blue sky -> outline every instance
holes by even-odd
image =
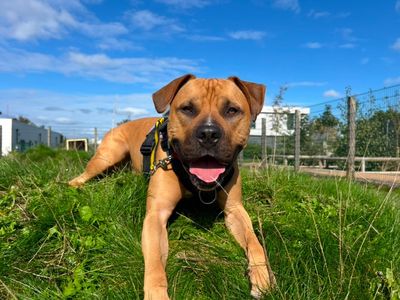
[[[48,126],[70,137],[91,136],[94,127],[98,127],[101,134],[122,119],[155,115],[151,99],[152,93],[176,77],[190,72],[200,77],[226,77],[235,75],[245,80],[267,84],[267,105],[271,102],[282,84],[288,86],[285,104],[306,106],[343,96],[345,87],[350,86],[355,93],[400,83],[400,0],[364,1],[259,0],[245,1],[223,0],[128,0],[124,1],[100,0],[2,0],[0,4],[0,110],[3,115],[27,117],[37,124]]]

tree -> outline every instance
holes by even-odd
[[[356,156],[367,156],[371,157],[382,156],[399,156],[400,138],[400,112],[390,107],[388,110],[378,110],[371,114],[373,115],[357,119],[356,124]],[[348,144],[347,137],[347,125],[342,127],[342,133],[341,144],[336,151],[336,154],[340,156],[346,156]]]
[[[322,143],[316,138],[316,134],[319,134],[316,128],[315,123],[315,119],[310,119],[308,115],[302,115],[301,120],[300,127],[301,155],[320,155],[323,151]],[[295,137],[294,139],[295,132],[291,137],[287,146],[288,153],[294,153],[294,149]]]
[[[306,115],[302,116],[300,127],[301,153],[304,155],[328,155],[333,153],[336,149],[338,142],[340,131],[339,129],[341,124],[338,118],[333,115],[331,106],[327,105],[321,115],[312,119]],[[294,150],[294,136],[290,141],[289,147],[292,153]]]
[[[132,121],[129,119],[125,119],[117,123],[117,126],[119,126],[123,124]]]
[[[339,119],[334,116],[332,112],[332,108],[330,105],[326,105],[324,110],[320,117],[315,118],[312,125],[313,137],[314,141],[320,144],[318,148],[319,148],[320,154],[327,155],[333,154],[337,146],[338,139],[339,133],[339,126],[340,124]]]
[[[283,100],[284,100],[284,96],[289,86],[285,85],[280,87],[279,92],[274,98],[272,105],[274,113],[272,119],[272,129],[275,133],[273,143],[274,143],[273,148],[273,160],[275,160],[276,151],[277,147],[277,135],[281,132],[283,120],[284,120],[284,112],[282,108]]]
[[[339,121],[333,114],[331,105],[326,105],[324,110],[321,116],[315,119],[315,124],[316,128],[321,130],[322,132],[326,128],[335,128],[339,125]]]
[[[17,120],[22,123],[30,125],[35,125],[31,120],[26,117],[22,116],[20,116],[15,120]]]

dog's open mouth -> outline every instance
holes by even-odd
[[[226,171],[226,167],[220,163],[214,158],[210,156],[205,156],[189,164],[189,172],[196,177],[202,181],[209,184],[217,181],[220,175]]]

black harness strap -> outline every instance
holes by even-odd
[[[141,146],[140,151],[143,156],[143,164],[142,171],[145,176],[149,176],[150,174],[150,158],[154,145],[154,140],[155,126],[147,135],[145,139],[145,140]]]
[[[142,171],[145,176],[150,176],[155,168],[155,156],[158,144],[161,138],[161,144],[165,152],[164,146],[166,142],[167,146],[168,144],[167,133],[167,129],[168,117],[162,117],[157,121],[155,125],[152,129],[146,136],[145,140],[141,146],[140,151],[143,156],[143,166]]]

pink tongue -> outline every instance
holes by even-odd
[[[209,159],[202,159],[198,161],[191,164],[189,170],[190,173],[196,176],[203,181],[207,183],[215,182],[218,179],[219,175],[225,172],[225,167],[224,167],[213,159],[211,158]]]

